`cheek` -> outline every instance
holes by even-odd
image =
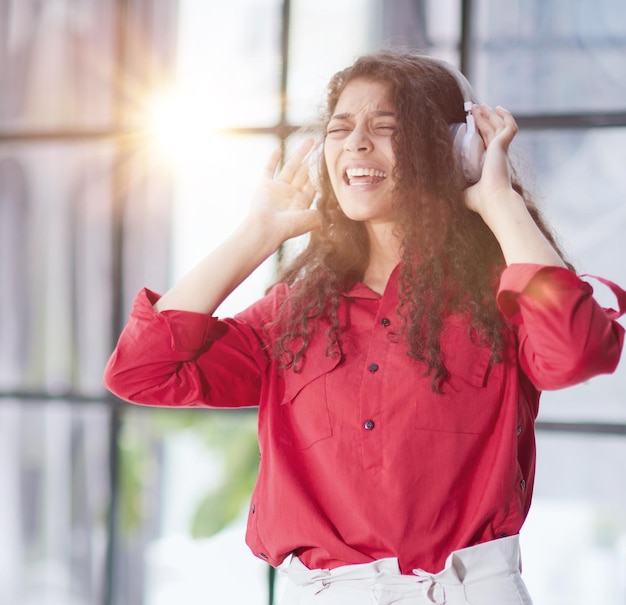
[[[331,171],[330,168],[332,165],[332,152],[327,142],[324,145],[323,153],[325,165],[329,175]]]
[[[385,154],[387,157],[391,165],[395,168],[396,164],[396,156],[394,146],[392,140],[390,139],[387,146],[385,150]]]
[[[335,187],[337,183],[340,178],[336,171],[336,156],[331,149],[327,146],[325,146],[324,151],[324,160],[326,171],[330,179],[330,183]]]

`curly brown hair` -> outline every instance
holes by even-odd
[[[465,121],[464,100],[457,79],[441,63],[426,56],[402,51],[387,50],[358,58],[351,66],[337,73],[330,81],[326,102],[318,127],[322,137],[345,85],[356,78],[386,83],[395,106],[397,127],[393,141],[396,160],[394,205],[396,231],[401,240],[401,258],[399,278],[399,313],[404,321],[403,331],[410,357],[425,363],[435,392],[439,392],[448,376],[440,348],[443,319],[448,313],[461,313],[468,317],[472,335],[491,348],[494,361],[500,358],[507,328],[496,306],[495,296],[499,277],[505,265],[499,244],[479,215],[466,208],[463,197],[464,180],[453,155],[449,124]],[[331,184],[322,154],[319,161],[319,191],[317,205],[323,219],[322,226],[311,233],[307,247],[281,271],[278,280],[292,286],[289,297],[283,305],[276,323],[281,328],[273,350],[285,365],[298,373],[314,330],[325,329],[328,340],[327,355],[341,355],[341,332],[345,329],[338,315],[341,294],[362,279],[369,260],[369,242],[364,224],[347,218],[341,210]],[[517,182],[513,186],[521,193],[532,216],[551,243],[556,243],[535,206]]]

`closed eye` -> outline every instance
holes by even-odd
[[[350,130],[349,128],[345,127],[335,127],[327,130],[327,135],[338,135],[349,132]]]

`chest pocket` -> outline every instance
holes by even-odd
[[[341,361],[340,355],[329,357],[325,355],[325,346],[321,348],[310,345],[307,351],[308,357],[299,373],[294,373],[292,369],[287,369],[284,376],[285,384],[284,395],[278,410],[280,417],[279,440],[297,449],[306,449],[319,442],[332,436],[332,428],[327,399],[327,384],[326,377]]]
[[[451,433],[481,434],[491,432],[499,415],[503,392],[503,364],[492,364],[491,359],[491,348],[473,343],[468,336],[467,324],[459,318],[451,318],[446,326],[442,343],[442,351],[446,367],[450,375],[449,380],[442,387],[442,395],[432,392],[430,376],[419,382],[415,404],[416,408],[415,424],[417,428],[426,430]]]

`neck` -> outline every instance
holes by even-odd
[[[363,281],[369,287],[375,291],[382,294],[392,272],[400,260],[400,241],[397,235],[393,234],[393,224],[375,225],[368,224],[368,231],[370,243],[370,249],[369,262],[365,272]]]

